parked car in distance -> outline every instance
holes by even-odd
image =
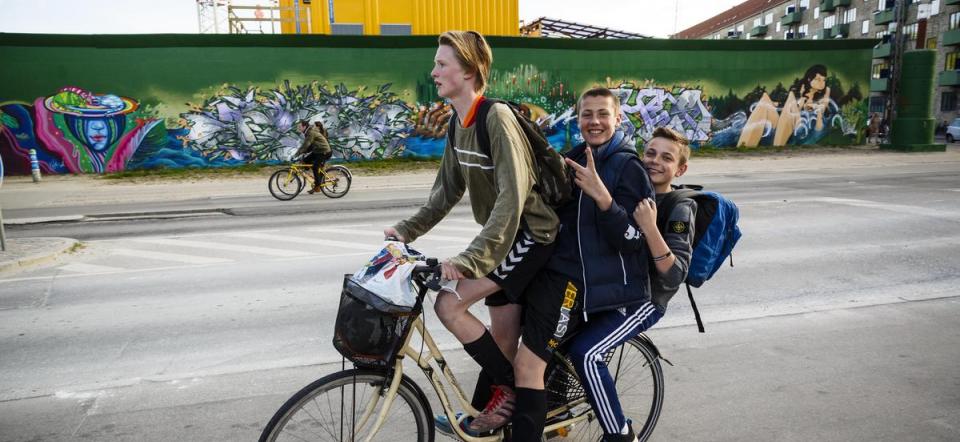
[[[960,139],[960,118],[956,118],[947,126],[945,138],[948,143],[952,143],[956,140]]]

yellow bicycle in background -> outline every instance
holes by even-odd
[[[314,181],[311,169],[311,164],[294,163],[273,173],[269,179],[268,188],[272,196],[283,201],[291,200],[301,193],[307,186],[314,187]],[[331,165],[320,171],[322,181],[318,187],[323,194],[331,198],[341,198],[349,191],[352,181],[352,174],[348,168],[342,165]]]

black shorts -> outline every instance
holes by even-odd
[[[529,234],[521,229],[517,233],[510,251],[498,267],[485,276],[500,286],[501,290],[485,298],[485,306],[501,306],[510,303],[517,303],[535,275],[546,263],[553,251],[556,243],[542,244],[535,242]]]
[[[553,271],[543,270],[537,274],[526,290],[523,300],[524,307],[522,339],[523,344],[543,360],[548,362],[555,349],[583,323],[583,284]]]

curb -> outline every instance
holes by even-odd
[[[28,253],[21,257],[12,256],[11,259],[5,259],[7,254],[13,254],[10,250],[10,242],[16,242],[17,239],[7,241],[8,250],[4,252],[0,252],[0,257],[4,258],[0,263],[0,274],[13,273],[28,267],[46,263],[54,260],[60,255],[68,251],[80,243],[78,240],[72,238],[54,237],[44,237],[40,238],[24,238],[19,241],[31,241],[38,240],[55,242],[44,246],[45,251]]]

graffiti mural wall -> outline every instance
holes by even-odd
[[[0,58],[19,68],[0,71],[0,153],[10,173],[29,174],[29,151],[35,150],[43,173],[99,173],[158,167],[212,167],[288,161],[303,140],[294,123],[302,119],[322,122],[329,132],[335,160],[350,161],[406,157],[440,157],[452,109],[438,97],[429,74],[436,40],[428,37],[365,38],[311,36],[293,41],[282,36],[151,36],[131,45],[125,36],[38,36],[0,34]],[[641,146],[657,127],[668,126],[686,134],[695,147],[749,147],[857,143],[866,121],[866,100],[861,91],[868,83],[872,44],[858,40],[828,42],[562,41],[514,38],[490,38],[495,57],[486,95],[515,102],[543,128],[553,146],[560,151],[581,142],[574,115],[577,93],[597,85],[609,87],[621,98],[624,130]]]

